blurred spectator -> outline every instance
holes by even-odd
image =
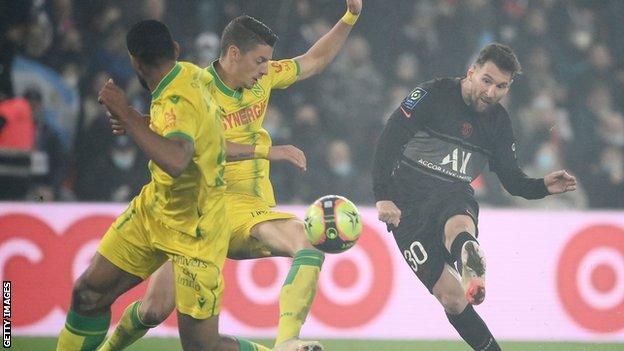
[[[545,141],[538,146],[533,162],[525,168],[526,173],[530,175],[544,175],[557,170],[564,168],[563,159],[561,155],[561,147],[555,141]],[[576,191],[564,193],[559,196],[549,196],[544,199],[537,205],[532,204],[529,200],[517,197],[513,197],[513,203],[519,206],[554,210],[561,209],[582,209],[586,207],[586,202],[583,186],[577,186]]]
[[[624,208],[624,150],[620,147],[610,146],[602,150],[599,159],[599,163],[593,168],[589,177],[585,179],[590,207],[599,208]]]
[[[411,90],[416,86],[416,84],[422,81],[420,62],[417,56],[410,52],[403,52],[397,57],[394,68],[394,76],[392,80],[394,84],[400,85],[406,87]]]
[[[144,18],[155,19],[162,21],[165,13],[167,9],[166,2],[165,0],[145,0],[143,3],[143,8]]]
[[[105,71],[101,71],[96,73],[91,77],[91,81],[87,84],[84,90],[82,100],[82,115],[81,122],[83,126],[89,126],[99,117],[103,117],[103,108],[98,102],[98,95],[99,91],[103,86],[110,75]]]
[[[554,98],[547,89],[537,92],[528,106],[520,110],[517,115],[518,125],[516,135],[522,140],[521,147],[518,153],[520,161],[525,163],[529,160],[532,160],[540,144],[544,142],[551,141],[563,147],[569,142],[572,142],[573,135],[567,112],[563,109],[559,108],[555,105]]]
[[[220,38],[216,33],[212,32],[202,32],[196,39],[194,43],[194,58],[193,62],[200,67],[206,67],[210,65],[215,59],[219,57],[220,53]]]
[[[90,60],[91,67],[90,70],[95,71],[99,71],[103,70],[109,73],[111,78],[113,78],[119,86],[124,87],[130,78],[135,75],[129,59],[125,44],[125,40],[119,38],[125,38],[127,29],[120,24],[114,24],[107,32],[103,42],[99,45]]]
[[[324,129],[324,125],[317,108],[313,105],[308,103],[304,103],[296,109],[292,127],[292,143],[304,151],[307,161],[307,171],[296,179],[296,183],[291,201],[308,202],[316,199],[317,193],[315,188],[324,171],[324,155],[325,155],[329,138]],[[280,191],[278,187],[278,196]]]
[[[437,10],[434,2],[428,0],[426,1],[413,2],[412,14],[407,19],[407,21],[399,25],[398,32],[402,39],[401,42],[408,48],[419,55],[422,61],[427,63],[428,69],[430,64],[434,64],[436,56],[440,57],[440,46],[439,33],[436,31],[435,22]],[[426,76],[436,75],[433,68],[425,73]]]
[[[67,63],[67,67],[62,70],[62,75],[36,60],[18,56],[13,66],[14,86],[16,94],[23,95],[29,88],[36,87],[40,91],[50,127],[55,128],[61,137],[64,149],[69,150],[76,132],[77,124],[80,114],[80,99],[78,83],[80,79],[80,74],[75,63]]]
[[[17,2],[9,0],[0,0],[0,101],[14,97],[14,93],[12,79],[12,65],[19,46],[23,43],[29,31],[31,22],[31,1],[27,0]]]
[[[77,194],[80,200],[99,201],[126,202],[139,193],[141,189],[149,180],[149,174],[146,167],[146,161],[142,156],[137,147],[128,136],[119,136],[114,138],[107,148],[99,151],[92,155],[93,159],[92,168],[85,172],[81,179]]]
[[[593,82],[600,82],[605,85],[607,89],[612,89],[616,84],[615,77],[613,73],[613,59],[608,47],[603,44],[596,44],[588,48],[584,62],[578,66],[578,72],[571,82],[579,86],[593,86]],[[572,108],[576,108],[575,103],[583,101],[583,98],[586,93],[585,89],[571,89],[571,93],[570,100]]]
[[[31,109],[27,101],[21,98],[14,98],[0,101],[0,185],[0,200],[16,200],[23,199],[29,185],[29,180],[31,173],[31,154],[34,144],[34,126]]]
[[[370,161],[373,150],[373,145],[370,141],[377,137],[382,125],[383,101],[383,80],[371,58],[370,45],[363,36],[352,35],[349,40],[344,51],[326,73],[320,76],[322,82],[320,92],[325,112],[330,118],[332,136],[339,138],[345,138],[351,145],[359,145],[354,156],[354,160],[359,166],[367,167]]]
[[[5,149],[10,149],[28,151],[32,150],[34,145],[34,127],[32,111],[27,101],[21,98],[8,99],[0,102],[0,148]]]
[[[573,112],[572,127],[575,137],[575,142],[571,144],[570,152],[567,157],[567,161],[570,166],[577,171],[581,179],[586,179],[591,176],[591,168],[596,162],[597,158],[606,142],[600,135],[599,130],[608,118],[615,113],[613,103],[612,95],[607,85],[602,82],[596,82],[588,87],[587,93],[579,109]]]
[[[369,203],[372,201],[371,178],[366,174],[369,172],[361,172],[357,170],[351,155],[351,149],[345,140],[338,139],[331,142],[327,145],[327,151],[325,155],[325,171],[317,178],[315,198],[325,195],[332,194],[341,195],[346,197],[356,203]],[[314,199],[307,199],[310,201]]]
[[[61,193],[61,186],[66,176],[67,164],[67,156],[62,145],[61,139],[55,129],[51,128],[48,121],[52,120],[44,107],[41,92],[35,88],[30,88],[24,93],[24,97],[28,102],[31,108],[35,125],[35,144],[34,151],[38,153],[42,169],[39,174],[32,177],[31,189],[38,189],[35,193],[41,193],[40,197],[45,200],[52,201],[58,198]]]

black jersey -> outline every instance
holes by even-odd
[[[529,199],[537,199],[549,195],[542,179],[529,178],[518,167],[515,152],[515,142],[509,116],[504,107],[498,104],[481,113],[476,112],[472,107],[465,104],[461,94],[460,78],[446,78],[429,81],[415,88],[391,116],[381,136],[376,149],[373,174],[375,200],[394,200],[398,197],[410,196],[414,192],[459,191],[474,194],[470,184],[483,170],[486,165],[497,174],[506,190],[513,194]]]

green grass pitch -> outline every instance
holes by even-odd
[[[409,350],[420,351],[471,351],[464,343],[452,341],[414,341],[384,340],[352,340],[330,339],[321,341],[327,351],[405,351]],[[614,344],[567,343],[551,342],[504,342],[500,343],[503,350],[508,351],[623,351],[624,343]],[[13,337],[11,350],[20,351],[55,351],[56,338],[30,337]],[[128,351],[182,351],[179,340],[174,338],[144,338],[128,349]],[[270,345],[272,341],[266,340],[254,340],[265,345]]]

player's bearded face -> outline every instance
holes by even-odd
[[[257,45],[257,46],[241,55],[237,67],[239,74],[238,74],[242,87],[249,89],[253,87],[256,83],[259,80],[268,73],[268,64],[273,54],[273,48],[267,45]]]
[[[512,79],[510,72],[500,70],[494,63],[488,61],[481,66],[475,64],[469,71],[469,77],[471,84],[471,91],[470,96],[471,106],[478,112],[483,112],[495,105],[508,93]]]
[[[131,54],[129,54],[134,71],[137,78],[142,87],[148,91],[148,92],[151,91],[145,79],[141,76],[140,71],[140,66],[139,64]]]

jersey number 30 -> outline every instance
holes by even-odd
[[[405,250],[403,254],[408,263],[413,271],[417,273],[418,265],[421,265],[427,261],[428,257],[427,253],[422,245],[419,241],[414,241],[410,246],[409,250]]]

